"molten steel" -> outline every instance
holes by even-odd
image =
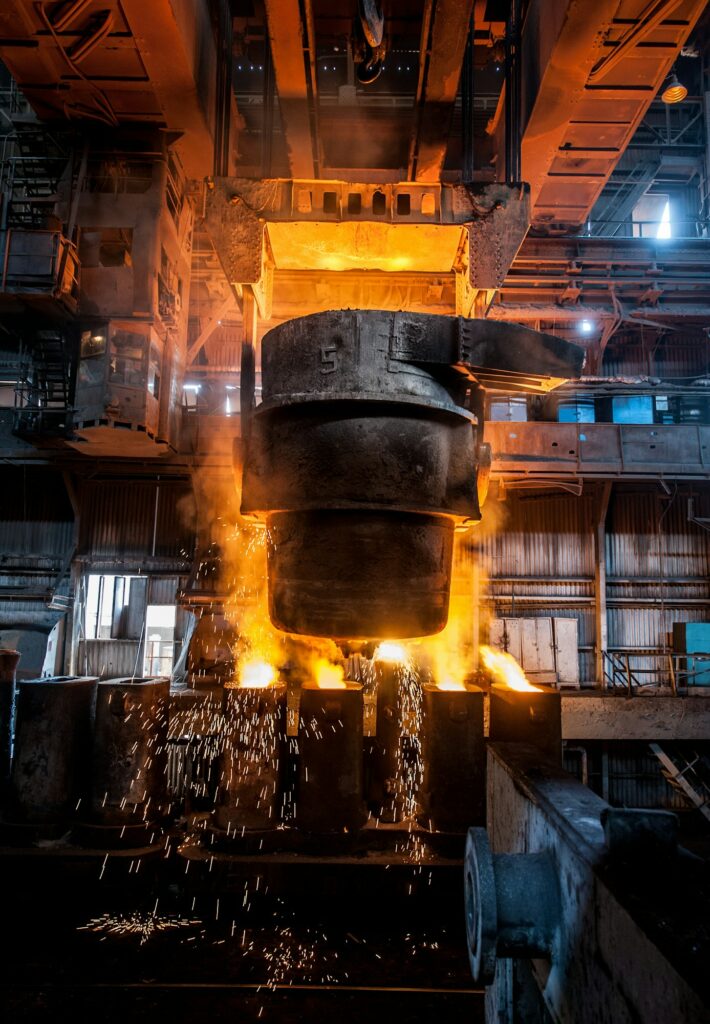
[[[259,661],[248,661],[241,667],[239,684],[241,687],[256,688],[265,688],[274,685],[277,674],[275,668],[267,662]]]
[[[347,685],[344,679],[344,670],[342,666],[331,663],[324,659],[319,659],[314,663],[313,676],[317,687],[323,689],[346,689]]]
[[[404,647],[400,644],[384,641],[377,648],[374,655],[374,660],[376,661],[397,664],[403,664],[408,661],[408,656]]]
[[[462,682],[451,679],[445,679],[436,683],[437,689],[447,691],[465,691],[466,687],[464,683]]]

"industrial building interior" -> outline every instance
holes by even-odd
[[[6,924],[0,997],[4,1021],[333,1021],[455,1022],[497,1024],[692,1024],[710,1020],[710,64],[710,6],[697,0],[74,0],[3,0],[0,9],[0,860]]]

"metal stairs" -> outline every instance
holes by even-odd
[[[65,337],[60,330],[45,330],[37,332],[31,344],[23,350],[21,361],[21,371],[15,397],[15,411],[13,431],[17,436],[30,440],[43,437],[70,437],[72,432],[73,418],[72,402],[74,361]]]

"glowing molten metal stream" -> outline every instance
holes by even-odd
[[[514,657],[507,652],[496,650],[484,644],[480,649],[480,656],[484,666],[496,682],[510,689],[518,691],[539,691],[539,688],[529,682],[522,668]]]
[[[244,663],[241,667],[239,683],[240,687],[255,688],[266,688],[275,684],[276,678],[276,671],[274,667],[267,662],[255,660]]]
[[[377,648],[374,655],[374,661],[396,664],[403,664],[409,659],[406,650],[401,644],[385,641],[380,644]]]

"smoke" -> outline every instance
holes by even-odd
[[[202,464],[193,475],[194,502],[185,502],[183,514],[194,522],[197,536],[196,564],[193,573],[193,589],[202,595],[202,616],[210,615],[210,630],[202,630],[202,635],[208,635],[213,654],[222,658],[221,670],[215,674],[226,678],[226,686],[239,684],[241,667],[247,663],[262,662],[272,666],[290,682],[299,686],[313,675],[319,660],[339,665],[343,660],[340,650],[331,640],[291,635],[274,628],[268,613],[267,530],[263,525],[241,515],[241,461],[237,452],[232,472],[214,467],[224,465],[224,455],[216,449],[204,451],[203,443],[201,457]],[[191,658],[193,666],[199,663],[197,650]],[[212,598],[205,603],[205,595]]]
[[[451,592],[447,625],[441,633],[414,642],[412,646],[413,656],[436,683],[461,684],[477,670],[480,643],[487,642],[491,609],[485,598],[488,578],[493,569],[492,562],[495,556],[494,538],[503,527],[507,514],[507,508],[496,487],[491,491],[484,507],[482,521],[464,533],[455,534]]]

